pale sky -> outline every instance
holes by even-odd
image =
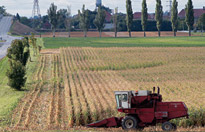
[[[71,6],[72,14],[72,15],[77,14],[79,8],[80,9],[81,9],[83,4],[85,4],[86,8],[92,10],[96,9],[95,8],[95,4],[96,0],[39,0],[39,3],[41,15],[45,15],[47,12],[47,10],[52,2],[54,2],[56,6],[57,4],[58,9],[63,9],[67,7],[67,6]],[[0,0],[0,6],[3,5],[4,5],[9,13],[14,14],[18,13],[21,15],[19,16],[24,16],[31,17],[32,15],[33,1],[35,0]],[[118,7],[119,11],[125,13],[126,9],[125,7],[126,3],[126,0],[102,0],[102,4],[113,9],[116,7]],[[141,4],[142,0],[132,0],[133,11],[136,12],[142,11],[141,10]],[[155,8],[156,0],[147,0],[148,10],[148,12],[153,13],[155,12]],[[194,8],[203,8],[204,5],[205,7],[205,0],[192,0],[194,5]],[[179,11],[184,8],[188,0],[178,0],[179,5],[178,6]],[[162,0],[163,10],[166,11],[169,9],[167,0]]]

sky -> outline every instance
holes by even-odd
[[[55,5],[57,5],[58,9],[65,9],[68,7],[66,6],[71,6],[71,10],[72,14],[73,15],[77,14],[78,10],[81,9],[83,4],[85,4],[86,8],[92,10],[96,9],[95,8],[95,4],[96,0],[39,0],[40,11],[41,15],[43,15],[47,14],[47,9],[49,8],[50,4],[54,2]],[[7,12],[8,12],[14,15],[19,12],[20,16],[24,16],[31,17],[32,15],[33,1],[35,0],[0,0],[0,6],[4,5],[6,8]],[[113,9],[116,7],[118,7],[119,12],[125,13],[126,11],[125,4],[126,6],[126,0],[102,0],[102,4],[112,9]],[[132,0],[133,13],[134,12],[140,12],[141,10],[141,6],[142,0]],[[154,13],[155,11],[156,0],[147,0],[148,12],[150,13]],[[205,7],[205,0],[192,0],[193,2],[194,8],[203,8],[204,5]],[[188,0],[178,0],[178,10],[180,11],[185,8],[185,4],[186,4]],[[162,0],[163,10],[164,12],[168,10],[169,10],[168,3],[169,0]]]

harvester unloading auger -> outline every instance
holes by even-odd
[[[116,90],[115,95],[117,106],[118,111],[126,114],[126,116],[124,117],[113,117],[106,119],[87,125],[89,127],[121,127],[124,129],[135,129],[142,130],[144,127],[149,126],[154,126],[158,123],[162,123],[162,129],[165,131],[171,131],[176,130],[176,125],[172,123],[168,122],[171,120],[176,118],[187,117],[188,119],[188,110],[184,102],[162,102],[162,97],[160,94],[160,89],[158,86],[158,91],[159,92],[155,93],[155,86],[153,89],[153,93],[150,91],[143,90],[139,91],[117,91]]]

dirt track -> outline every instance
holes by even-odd
[[[67,128],[66,121],[67,117],[65,114],[65,109],[64,105],[65,101],[64,93],[64,89],[61,84],[60,80],[56,79],[61,77],[61,69],[60,64],[55,63],[59,58],[58,59],[58,55],[44,54],[40,57],[39,64],[39,68],[34,77],[35,83],[30,87],[34,87],[34,89],[27,94],[21,101],[19,105],[14,112],[12,118],[12,123],[9,129],[14,130],[46,130],[59,129],[63,130]]]
[[[84,37],[84,36],[83,32],[71,32],[71,37]],[[66,32],[56,32],[56,37],[68,37],[68,33]],[[132,32],[132,37],[144,37],[144,33],[142,32]],[[103,32],[102,35],[102,37],[114,37],[114,32]],[[87,37],[99,37],[99,33],[97,32],[88,32],[87,35]],[[158,32],[146,32],[147,37],[158,37]],[[161,35],[162,37],[167,36],[167,37],[169,36],[173,36],[173,32],[163,32],[165,31],[161,32]],[[129,37],[128,32],[118,32],[118,37]],[[52,33],[51,32],[47,32],[40,36],[45,37],[52,37]],[[177,36],[188,36],[188,33],[182,32],[177,32]],[[36,36],[39,37],[39,35]]]

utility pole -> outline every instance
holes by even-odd
[[[33,19],[35,17],[40,17],[42,15],[40,13],[39,0],[34,0],[33,5],[32,15]]]
[[[165,2],[169,3],[165,6],[169,7],[169,17],[171,21],[171,16],[172,4],[172,0],[169,0]]]

